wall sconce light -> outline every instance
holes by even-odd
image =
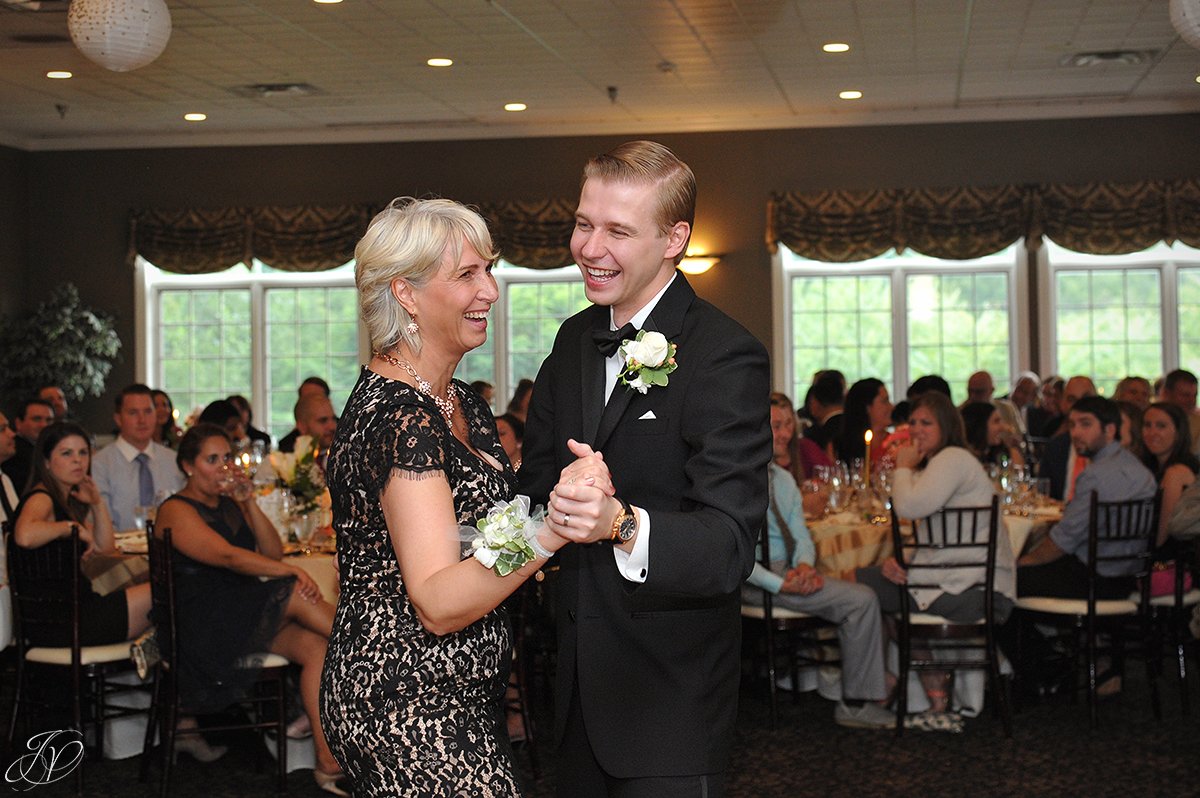
[[[681,261],[679,265],[680,270],[687,274],[696,275],[705,273],[720,261],[721,256],[712,254],[687,254]]]

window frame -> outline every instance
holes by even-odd
[[[772,258],[772,295],[776,322],[773,326],[772,359],[774,389],[786,393],[798,404],[803,402],[803,396],[791,396],[797,382],[793,367],[792,343],[790,338],[792,307],[791,279],[798,276],[813,277],[843,277],[855,275],[886,275],[890,277],[892,297],[892,338],[893,364],[890,382],[894,396],[901,396],[914,377],[908,373],[908,277],[922,275],[972,274],[1002,272],[1008,274],[1009,374],[1014,375],[1027,368],[1032,356],[1029,336],[1019,333],[1030,328],[1028,253],[1023,241],[1017,241],[1010,248],[975,260],[942,260],[910,251],[897,255],[892,249],[883,256],[860,262],[846,263],[819,262],[802,258],[779,244]],[[837,368],[837,364],[815,364],[813,368]],[[873,375],[886,380],[885,375]]]

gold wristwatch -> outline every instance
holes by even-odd
[[[613,520],[611,532],[611,540],[616,544],[626,543],[633,538],[637,530],[637,518],[628,502],[622,499],[617,499],[621,504],[621,508]]]

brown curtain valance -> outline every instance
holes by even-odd
[[[899,189],[773,194],[769,203],[767,241],[772,252],[780,242],[802,257],[829,262],[854,262],[876,257],[894,247],[946,259],[970,259],[997,252],[1023,237],[1036,242],[1043,234],[1068,249],[1093,254],[1121,254],[1142,250],[1160,241],[1180,241],[1195,248],[1200,240],[1200,178],[1125,184],[1098,183],[1079,185],[1056,184],[932,189]]]
[[[354,248],[373,217],[386,203],[342,205],[134,211],[130,223],[130,258],[138,254],[161,269],[174,273],[195,274],[218,272],[256,258],[276,269],[299,272],[326,271],[351,260]],[[517,265],[535,269],[557,268],[573,262],[568,246],[574,221],[574,203],[563,200],[497,202],[480,206],[504,259]]]

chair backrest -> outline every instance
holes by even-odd
[[[51,629],[69,627],[69,637],[77,662],[80,643],[80,596],[81,584],[80,563],[82,551],[78,528],[73,525],[70,537],[64,540],[55,540],[36,548],[24,548],[18,545],[14,534],[7,534],[7,561],[13,601],[14,633],[20,647],[24,647],[28,629]]]
[[[1089,513],[1088,557],[1089,567],[1089,600],[1095,600],[1096,579],[1107,570],[1140,579],[1145,601],[1149,599],[1149,573],[1152,563],[1152,554],[1158,529],[1162,494],[1160,489],[1155,495],[1126,501],[1100,502],[1096,491],[1091,494]]]
[[[165,528],[157,535],[154,522],[147,522],[146,529],[149,560],[152,604],[151,617],[155,625],[155,634],[161,660],[168,668],[173,668],[177,660],[175,629],[176,616],[174,578],[172,563],[171,528]]]
[[[908,573],[907,588],[941,588],[941,574],[947,571],[975,568],[982,568],[982,579],[970,587],[981,586],[985,588],[985,602],[988,617],[991,617],[999,520],[999,497],[994,495],[990,505],[946,508],[927,517],[902,523],[893,508],[892,513],[893,548],[897,561]],[[921,549],[953,552],[930,563],[927,558],[917,566],[913,564]],[[906,609],[908,590],[901,590]]]

